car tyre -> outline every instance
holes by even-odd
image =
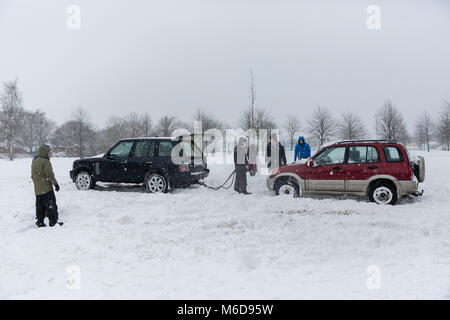
[[[284,196],[293,197],[295,198],[300,196],[301,195],[301,191],[299,186],[298,183],[292,180],[288,179],[277,179],[275,183],[275,192],[277,196],[279,195]]]
[[[78,190],[83,190],[83,191],[87,190],[92,189],[95,187],[95,182],[92,177],[89,173],[85,171],[78,172],[75,178],[75,184]]]
[[[393,205],[397,202],[398,198],[397,192],[395,186],[391,183],[383,182],[379,182],[374,184],[371,188],[369,192],[369,197],[370,201],[382,205]]]
[[[151,193],[163,193],[167,192],[168,188],[168,186],[167,179],[163,176],[159,174],[148,174],[145,180],[146,190]]]

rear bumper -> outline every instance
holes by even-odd
[[[402,196],[402,195],[415,194],[420,194],[420,195],[422,194],[418,192],[418,187],[419,183],[415,181],[411,180],[407,180],[409,181],[397,181],[399,194]]]
[[[172,181],[173,185],[177,186],[188,185],[195,183],[208,177],[209,173],[209,169],[207,169],[202,171],[196,172],[183,172],[177,173],[173,176],[172,177]]]
[[[191,181],[195,181],[202,180],[209,176],[209,169],[206,169],[206,170],[199,172],[191,172],[190,175],[190,179]]]

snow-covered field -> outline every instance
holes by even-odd
[[[86,192],[77,191],[68,176],[73,159],[59,158],[51,159],[62,188],[57,197],[63,227],[37,229],[34,224],[34,196],[30,173],[31,159],[0,160],[0,299],[95,299],[99,298],[188,299],[267,299],[364,298],[401,299],[405,298],[450,299],[450,153],[436,151],[424,154],[427,162],[427,175],[423,198],[404,201],[396,206],[383,207],[360,199],[316,198],[288,199],[276,197],[267,191],[264,176],[249,177],[250,196],[239,195],[230,190],[213,191],[197,186],[157,195],[147,194],[139,188],[103,188]],[[213,165],[207,182],[213,185],[220,184],[233,168],[229,166]],[[71,265],[80,269],[80,281],[72,282]],[[377,276],[377,269],[380,273],[380,285],[378,289],[366,285]]]

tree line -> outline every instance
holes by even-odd
[[[102,128],[96,128],[87,110],[80,107],[73,109],[69,120],[60,125],[51,119],[42,110],[30,111],[23,108],[23,97],[16,80],[3,83],[0,93],[0,145],[12,161],[15,153],[25,152],[33,155],[40,145],[47,143],[62,150],[66,147],[74,147],[72,156],[84,157],[105,152],[116,142],[123,138],[158,136],[170,136],[175,129],[180,128],[192,129],[192,123],[183,121],[174,116],[166,115],[154,122],[149,112],[142,114],[130,112],[122,116],[110,116]],[[313,146],[318,147],[334,140],[347,140],[369,138],[368,130],[358,113],[348,111],[342,113],[336,118],[330,110],[323,106],[316,106],[308,119],[301,119],[295,114],[287,115],[284,122],[278,127],[270,111],[256,105],[256,86],[251,72],[249,96],[249,105],[240,115],[237,125],[244,130],[251,128],[258,130],[279,128],[284,141],[292,150],[298,134],[302,132]],[[403,143],[414,142],[429,151],[433,143],[448,151],[450,150],[450,102],[446,101],[433,115],[429,111],[425,111],[417,117],[413,134],[409,134],[406,124],[401,113],[389,99],[375,113],[375,130],[377,139],[397,140]],[[229,126],[209,112],[197,108],[192,120],[202,121],[203,131],[214,128],[222,130]]]

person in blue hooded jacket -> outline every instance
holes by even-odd
[[[311,150],[309,144],[305,142],[305,138],[302,136],[300,136],[298,140],[298,142],[295,147],[294,160],[295,162],[298,158],[299,160],[303,159],[307,159],[311,157]]]

